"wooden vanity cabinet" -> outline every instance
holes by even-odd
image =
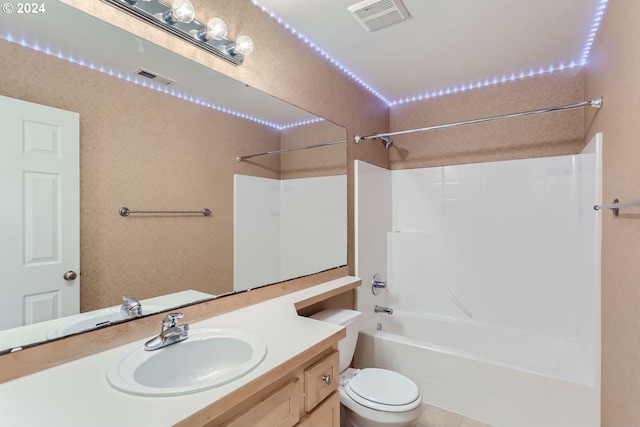
[[[339,353],[336,345],[324,349],[301,364],[290,365],[286,363],[277,369],[273,381],[256,390],[247,389],[251,383],[241,389],[244,394],[242,401],[204,424],[196,423],[195,419],[178,424],[181,425],[215,427],[340,427],[339,419],[340,407],[338,387],[339,381]]]

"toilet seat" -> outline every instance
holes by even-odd
[[[345,391],[349,397],[359,404],[372,409],[389,412],[407,412],[421,405],[421,398],[419,390],[416,384],[408,378],[395,372],[384,369],[374,368],[368,368],[360,371],[344,387]]]

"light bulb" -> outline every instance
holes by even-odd
[[[227,36],[227,25],[222,19],[218,18],[211,18],[208,22],[205,28],[203,28],[199,34],[200,38],[204,40],[221,40]]]
[[[243,35],[238,37],[231,50],[233,54],[246,56],[251,54],[254,49],[254,44],[252,39],[248,36]]]
[[[195,10],[193,6],[189,0],[173,0],[170,10],[165,13],[163,17],[166,22],[173,23],[190,23],[195,17]]]

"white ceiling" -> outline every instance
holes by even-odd
[[[369,33],[347,9],[360,0],[253,0],[256,4],[300,33],[390,102],[462,87],[509,77],[539,73],[541,66],[544,70],[580,63],[594,23],[598,23],[597,13],[605,6],[607,0],[403,0],[411,17],[406,20]]]
[[[411,16],[408,20],[368,33],[346,8],[358,1],[340,0],[253,0],[255,4],[308,38],[329,57],[363,81],[382,98],[391,103],[418,96],[456,90],[510,76],[526,75],[573,62],[579,64],[594,23],[606,0],[403,0]],[[46,13],[37,15],[0,14],[0,38],[9,39],[56,54],[86,66],[90,64],[125,78],[141,67],[179,81],[173,88],[176,95],[258,118],[272,124],[283,125],[314,119],[314,115],[285,103],[155,45],[53,0],[48,0]]]

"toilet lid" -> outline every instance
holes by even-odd
[[[420,393],[416,384],[408,378],[398,373],[384,369],[372,368],[362,370],[347,383],[345,390],[350,397],[357,402],[370,408],[394,412],[398,412],[407,411],[416,408],[420,403]]]

